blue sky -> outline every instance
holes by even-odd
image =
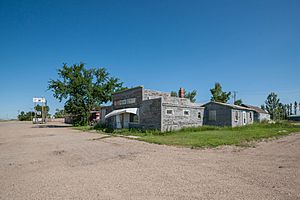
[[[45,96],[52,112],[64,106],[53,98],[51,91],[46,90],[49,79],[57,79],[57,70],[64,63],[70,64],[84,62],[89,67],[106,67],[112,75],[120,78],[128,87],[142,85],[147,88],[165,91],[178,90],[181,86],[188,90],[197,89],[197,102],[207,102],[210,98],[210,90],[216,81],[221,83],[225,91],[238,91],[237,97],[249,104],[261,105],[271,91],[277,92],[283,103],[300,101],[300,0],[253,0],[249,1],[231,0],[196,0],[180,1],[172,0],[132,1],[128,0],[120,1],[54,1],[16,1],[0,0],[0,118],[15,118],[19,110],[29,111],[33,107],[32,96]]]

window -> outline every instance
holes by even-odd
[[[125,100],[121,100],[119,101],[119,105],[126,105],[126,98]]]
[[[190,111],[188,110],[184,110],[183,113],[185,116],[189,116],[190,115]]]
[[[166,112],[167,115],[173,115],[173,110],[171,109],[167,109]]]
[[[212,121],[216,121],[216,110],[213,110],[209,111],[209,120]]]
[[[239,121],[239,111],[235,111],[234,118],[236,122]]]
[[[127,104],[132,104],[136,103],[136,98],[130,98],[126,100],[127,102]]]
[[[249,112],[249,116],[251,122],[252,120],[252,112]]]
[[[130,122],[133,123],[139,123],[138,115],[130,113]]]
[[[198,119],[201,119],[201,112],[198,112]]]

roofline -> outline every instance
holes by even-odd
[[[211,103],[215,103],[216,104],[225,106],[229,107],[233,109],[246,110],[250,111],[254,111],[256,110],[244,107],[238,105],[234,105],[226,103],[219,102],[213,101],[211,101],[207,103],[203,105],[201,105],[205,107],[207,105]]]
[[[142,86],[138,86],[131,88],[129,88],[124,90],[118,91],[113,93],[114,96],[114,94],[118,94],[124,92],[125,92],[139,88],[144,88],[144,86],[140,85]]]
[[[270,114],[265,110],[260,108],[260,107],[247,104],[241,104],[241,105],[250,109],[251,109],[252,106],[252,108],[255,112],[259,113]],[[255,110],[258,109],[260,110]],[[263,111],[260,111],[261,110]]]

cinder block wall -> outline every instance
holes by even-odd
[[[203,122],[204,108],[197,104],[193,103],[191,103],[189,99],[183,98],[173,97],[163,98],[162,109],[162,131],[167,131],[178,130],[185,127],[190,127],[194,126],[194,127],[203,125]],[[173,114],[167,114],[167,109],[173,110]],[[183,114],[185,110],[189,111],[189,116]],[[200,112],[200,118],[197,117]]]
[[[139,127],[142,129],[153,129],[162,131],[161,130],[161,110],[162,100],[161,98],[157,98],[155,99],[145,100],[140,104],[139,113]]]
[[[120,109],[124,108],[139,107],[139,106],[143,100],[143,93],[144,89],[142,86],[138,86],[138,87],[133,88],[118,92],[113,95],[112,102],[113,110]],[[115,102],[118,101],[122,100],[131,99],[132,98],[136,98],[135,103],[131,104],[121,105],[116,105]]]
[[[227,107],[228,106],[223,106],[216,104],[207,104],[206,106],[205,104],[204,117],[204,125],[221,126],[232,126],[232,115],[231,108]],[[216,112],[216,120],[214,121],[209,120],[209,111],[212,111],[210,110],[215,110]]]

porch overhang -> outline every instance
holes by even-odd
[[[105,114],[105,119],[110,117],[125,113],[139,114],[138,113],[138,108],[124,108],[126,109],[121,109],[115,110],[111,112],[106,115]]]

